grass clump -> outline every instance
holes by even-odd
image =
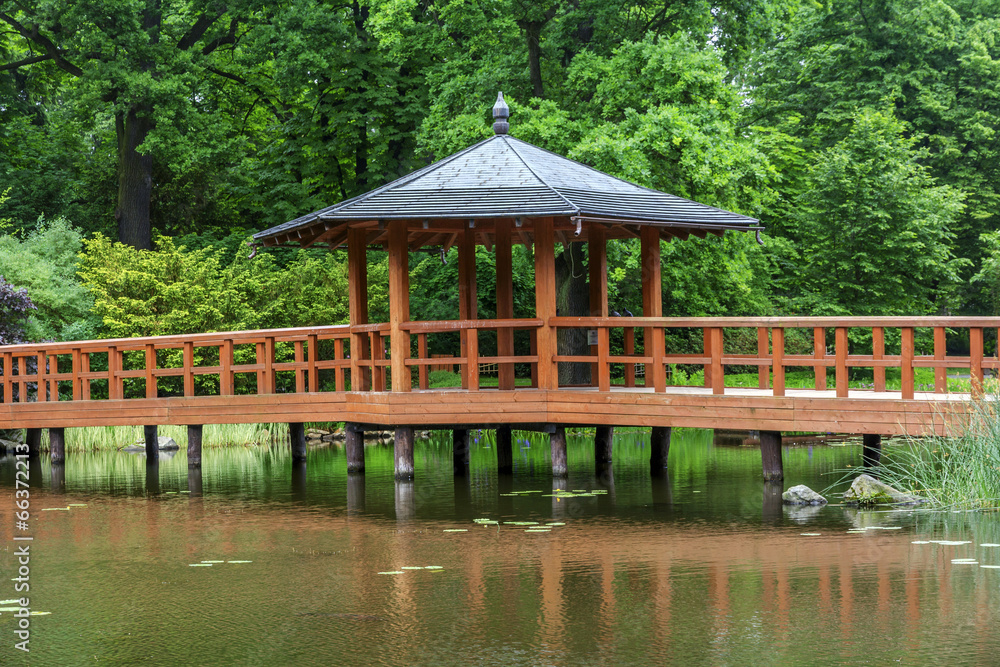
[[[915,493],[927,498],[933,505],[969,509],[995,508],[1000,502],[1000,393],[972,400],[968,413],[957,420],[952,419],[952,433],[945,436],[933,436],[919,439],[911,438],[905,446],[895,448],[883,455],[879,478],[884,482],[898,489]]]

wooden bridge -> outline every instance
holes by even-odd
[[[497,428],[498,468],[511,469],[511,428],[540,429],[551,434],[553,473],[566,474],[565,425],[597,426],[595,462],[610,463],[612,426],[651,426],[651,467],[666,468],[671,426],[760,429],[765,478],[781,478],[781,431],[862,433],[873,452],[881,435],[939,433],[961,426],[973,394],[983,391],[984,373],[1000,367],[997,357],[985,357],[984,334],[1000,329],[1000,318],[663,318],[661,244],[676,239],[762,230],[757,220],[628,183],[508,136],[508,110],[501,97],[494,108],[494,136],[378,189],[256,234],[256,246],[347,247],[349,324],[342,326],[25,345],[0,348],[3,366],[0,428],[28,428],[30,442],[37,442],[40,428],[49,428],[54,462],[63,459],[63,428],[94,425],[146,425],[148,463],[155,463],[155,426],[162,424],[189,425],[189,465],[200,464],[201,426],[207,423],[290,422],[294,459],[305,460],[304,422],[343,421],[349,424],[346,446],[349,470],[364,469],[363,430],[396,428],[396,475],[413,476],[413,426],[454,429],[456,466],[467,465],[469,427]],[[458,266],[458,320],[413,322],[410,311],[409,253],[429,250],[443,256],[454,247]],[[616,317],[608,310],[607,241],[620,239],[626,252],[638,251],[643,317]],[[557,311],[556,244],[566,252],[586,243],[589,301],[583,317]],[[382,248],[388,256],[389,321],[369,323],[368,248]],[[534,265],[534,317],[514,318],[513,244],[530,247]],[[492,254],[496,270],[495,319],[479,319],[476,274],[476,246]],[[428,368],[446,363],[461,369],[461,388],[431,389]],[[787,369],[812,369],[811,388],[786,388]],[[754,386],[726,387],[727,371],[756,370]],[[864,390],[847,386],[850,371],[871,368],[872,385]],[[948,369],[958,369],[968,378],[967,393],[948,392]],[[572,364],[588,366],[590,373],[574,373],[578,386],[560,384],[560,369]],[[934,368],[933,385],[916,386],[915,369]],[[567,345],[567,331],[586,331],[582,345]],[[682,381],[699,367],[704,371],[700,387]],[[886,369],[899,369],[898,388],[890,389]],[[480,377],[483,365],[497,368],[496,380]],[[827,386],[827,369],[834,368],[834,386]]]

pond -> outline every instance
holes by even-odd
[[[61,484],[45,457],[33,463],[31,482],[30,605],[40,615],[31,617],[30,655],[15,650],[14,613],[0,609],[0,662],[5,664],[220,665],[529,665],[676,664],[691,665],[992,664],[1000,652],[1000,568],[1000,536],[997,513],[855,510],[838,506],[793,511],[780,506],[780,489],[760,482],[760,453],[753,447],[715,443],[711,431],[675,430],[666,477],[649,475],[647,431],[616,434],[614,470],[595,473],[591,438],[570,437],[568,480],[552,481],[546,439],[515,433],[515,474],[498,478],[488,433],[473,439],[469,475],[453,475],[450,433],[417,442],[415,482],[394,483],[391,445],[368,446],[366,476],[348,478],[342,448],[311,449],[307,466],[294,471],[287,446],[206,449],[201,476],[189,475],[183,451],[160,462],[157,476],[148,476],[142,456],[119,453],[69,454]],[[839,478],[833,471],[860,463],[860,443],[785,447],[785,488],[801,482],[821,491]],[[0,467],[0,569],[5,580],[18,576],[13,533],[15,468],[9,456]],[[17,598],[12,581],[0,585],[0,601]]]

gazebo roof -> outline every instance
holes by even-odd
[[[703,236],[705,232],[721,233],[726,230],[758,231],[758,220],[633,184],[507,135],[505,121],[496,135],[367,193],[311,213],[253,235],[263,246],[295,241],[304,245],[340,237],[334,230],[351,222],[408,219],[425,221],[424,229],[436,229],[440,224],[428,225],[428,221],[438,221],[446,228],[448,219],[477,219],[553,217],[569,218],[571,222],[590,221],[606,223],[613,236],[616,225],[653,225],[669,229],[669,236],[688,236],[683,230]]]

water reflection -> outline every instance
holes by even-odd
[[[61,472],[40,459],[32,500],[40,586],[32,604],[53,614],[39,625],[38,664],[75,665],[84,654],[112,664],[559,664],[884,664],[991,663],[1000,645],[993,630],[1000,617],[1000,572],[951,562],[964,556],[1000,566],[1000,537],[996,514],[861,511],[839,507],[782,509],[779,486],[761,484],[759,452],[747,447],[715,447],[709,434],[674,431],[668,472],[650,476],[648,443],[626,432],[615,442],[615,465],[595,472],[592,445],[585,437],[570,439],[568,478],[553,479],[545,470],[545,449],[515,432],[517,473],[497,476],[493,450],[473,446],[468,476],[454,475],[450,433],[417,445],[415,481],[394,482],[391,447],[369,447],[366,475],[348,475],[342,449],[310,450],[308,474],[281,448],[206,450],[201,471],[188,468],[183,454],[148,468],[140,456],[70,454]],[[861,446],[785,450],[786,486],[802,483],[822,490],[834,469],[856,463]],[[540,534],[502,521],[565,523]],[[8,494],[15,484],[11,460],[0,464],[0,484]],[[556,491],[604,490],[605,494],[555,497]],[[963,545],[911,544],[935,538],[971,542]],[[0,568],[12,568],[11,553],[0,550]],[[12,522],[10,504],[0,507],[0,522]],[[482,526],[471,520],[485,517],[502,523]],[[8,615],[2,614],[0,632],[10,630]]]

